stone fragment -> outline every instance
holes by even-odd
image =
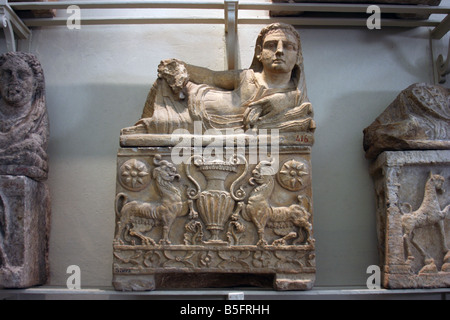
[[[422,83],[415,84],[404,90],[388,108],[368,127],[364,131],[364,148],[367,158],[375,159],[382,151],[407,150],[431,150],[450,149],[450,89],[437,85],[432,85]]]

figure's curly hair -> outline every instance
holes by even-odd
[[[41,64],[35,55],[29,53],[21,52],[9,52],[0,55],[0,69],[5,62],[11,59],[20,59],[29,65],[32,70],[34,77],[34,90],[33,101],[40,99],[45,95],[45,82],[44,73]]]

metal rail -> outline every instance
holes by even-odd
[[[284,11],[297,12],[360,13],[366,13],[368,5],[366,4],[303,3],[247,3],[236,0],[214,1],[195,1],[190,2],[182,1],[122,1],[79,1],[75,0],[60,2],[34,2],[12,3],[8,4],[16,11],[22,10],[65,9],[73,4],[81,9],[215,9],[224,11],[224,19],[193,19],[167,18],[162,20],[154,18],[81,18],[81,22],[89,25],[98,24],[137,24],[172,23],[176,24],[189,23],[209,23],[213,24],[224,23],[226,27],[230,25],[230,20],[234,20],[236,25],[243,24],[263,24],[275,21],[287,21],[291,24],[301,26],[366,26],[365,19],[339,18],[304,18],[300,17],[282,18],[255,18],[239,19],[238,14],[240,10]],[[410,14],[421,14],[426,15],[435,14],[450,15],[450,6],[388,5],[378,5],[383,13]],[[436,37],[449,31],[450,27],[441,20],[405,20],[383,19],[383,27],[414,27],[423,26],[440,27],[441,32],[435,34]],[[28,27],[62,25],[67,21],[61,18],[41,19],[24,19],[25,23]],[[227,14],[233,5],[233,14]]]
[[[197,1],[193,2],[181,1],[162,1],[154,0],[150,1],[146,0],[140,1],[125,1],[121,0],[115,1],[75,1],[53,2],[19,2],[9,3],[14,10],[31,10],[54,9],[65,9],[71,5],[76,5],[82,9],[159,9],[224,9],[225,5],[224,1]],[[301,12],[329,12],[352,13],[365,13],[369,4],[315,3],[250,3],[231,1],[238,3],[238,10],[265,10]],[[379,4],[381,11],[387,13],[395,13],[440,14],[448,14],[450,8],[443,6],[394,5],[387,5]]]
[[[16,33],[25,28],[30,33],[27,27],[60,26],[67,24],[67,18],[35,18],[19,20],[14,12],[25,10],[66,10],[70,6],[78,6],[81,10],[100,9],[177,9],[181,10],[198,9],[218,10],[223,11],[223,18],[166,18],[132,17],[80,17],[80,24],[85,25],[134,24],[223,24],[226,34],[228,65],[231,70],[236,66],[236,47],[238,26],[245,24],[266,24],[274,22],[283,22],[298,26],[331,27],[367,27],[367,20],[363,18],[319,17],[315,18],[295,17],[239,18],[239,12],[246,10],[333,13],[367,13],[368,4],[316,3],[257,3],[241,2],[237,0],[196,1],[145,0],[135,1],[128,0],[106,1],[80,1],[76,0],[59,2],[19,2],[9,3],[5,0],[0,0],[0,17],[3,21],[5,35],[8,31],[8,43],[13,43],[7,47],[12,47],[14,43],[11,39],[11,29],[4,26],[12,23],[13,28]],[[441,39],[450,29],[450,6],[387,5],[378,5],[382,13],[431,15],[436,14],[438,18],[418,20],[398,19],[382,19],[382,27],[402,27],[406,28],[423,27],[432,27],[431,35],[432,39]],[[1,14],[6,10],[7,14]],[[23,37],[23,33],[17,36]]]
[[[7,46],[10,51],[16,51],[16,46],[15,35],[20,39],[31,39],[31,32],[21,19],[19,18],[8,4],[7,0],[0,0],[0,19],[4,32]]]

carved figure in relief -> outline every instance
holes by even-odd
[[[438,192],[443,192],[443,186],[446,179],[440,175],[430,173],[429,177],[426,183],[424,197],[423,201],[420,207],[415,211],[407,213],[403,213],[402,219],[403,237],[407,255],[407,260],[411,262],[414,258],[411,249],[411,244],[416,248],[425,259],[426,266],[419,272],[423,273],[432,272],[437,272],[437,270],[433,259],[429,255],[414,238],[414,233],[416,229],[434,225],[438,225],[440,234],[440,238],[442,243],[444,254],[448,255],[449,249],[446,244],[446,239],[444,222],[446,217],[449,213],[450,205],[446,206],[444,210],[441,210],[438,200]],[[411,204],[403,204],[411,209]]]
[[[286,240],[297,238],[301,235],[294,232],[290,232],[294,226],[299,228],[299,234],[302,229],[306,232],[306,240],[309,244],[313,244],[312,233],[312,225],[309,221],[311,214],[305,209],[303,198],[299,197],[300,204],[295,204],[288,207],[273,207],[269,204],[269,200],[272,194],[274,187],[274,176],[261,174],[262,170],[264,170],[264,166],[273,166],[269,161],[261,161],[254,169],[249,183],[256,186],[250,194],[247,202],[242,211],[244,219],[248,221],[252,221],[256,226],[259,238],[257,245],[267,245],[265,238],[265,231],[266,227],[270,227],[276,234],[282,236],[282,238],[274,241],[273,245],[282,245],[286,244]]]
[[[0,56],[0,173],[12,175],[24,175],[36,180],[46,180],[48,172],[47,146],[49,135],[49,127],[47,111],[45,103],[45,84],[43,71],[41,65],[35,56],[27,53],[16,52],[1,54]]]
[[[171,133],[176,129],[186,129],[193,134],[193,121],[202,121],[204,129],[216,129],[237,128],[246,130],[251,128],[268,129],[277,129],[281,132],[291,131],[300,132],[313,132],[315,128],[311,104],[307,97],[300,38],[297,32],[292,26],[280,23],[276,23],[263,28],[256,42],[254,59],[249,69],[242,70],[216,71],[190,65],[176,59],[163,60],[158,69],[158,78],[148,95],[141,119],[134,127],[122,129],[122,134]]]
[[[171,163],[165,160],[161,160],[161,158],[158,154],[153,161],[156,166],[152,173],[156,188],[162,200],[154,202],[128,201],[128,196],[122,193],[118,194],[116,200],[116,213],[119,219],[115,238],[120,244],[122,235],[125,230],[130,235],[140,238],[145,245],[155,245],[156,243],[153,239],[143,234],[150,231],[155,225],[163,225],[162,237],[159,244],[170,244],[169,235],[172,225],[176,218],[187,214],[187,203],[182,201],[180,191],[173,185],[173,181],[180,178],[175,166]]]

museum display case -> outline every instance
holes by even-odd
[[[50,125],[48,186],[51,194],[52,215],[49,242],[49,282],[41,287],[0,292],[4,298],[108,297],[113,299],[200,298],[207,296],[222,299],[305,299],[326,298],[371,299],[418,298],[447,299],[449,291],[434,278],[429,285],[404,286],[393,293],[383,279],[408,268],[416,274],[447,271],[448,253],[421,247],[423,227],[415,238],[399,230],[408,226],[381,213],[380,205],[393,202],[387,191],[403,183],[410,192],[400,188],[400,215],[413,215],[424,198],[429,175],[441,175],[448,186],[448,152],[439,157],[423,155],[439,168],[425,168],[420,159],[416,175],[411,163],[384,186],[380,179],[392,160],[366,160],[362,151],[363,129],[368,127],[400,92],[413,83],[448,84],[448,38],[450,6],[443,1],[413,3],[324,1],[286,3],[266,1],[94,1],[0,2],[4,33],[1,43],[3,51],[26,51],[36,54],[46,73]],[[275,105],[267,97],[263,109],[249,101],[250,111],[238,113],[244,119],[236,119],[234,112],[227,112],[228,94],[203,87],[204,82],[192,80],[199,88],[186,85],[193,78],[176,78],[184,67],[188,75],[194,74],[194,65],[218,71],[246,70],[253,62],[261,29],[274,23],[291,24],[300,35],[304,61],[299,71],[306,81],[295,82],[300,93],[308,87],[308,101],[297,94],[294,112],[286,114],[267,111]],[[148,121],[164,107],[171,112],[181,105],[205,125],[201,130],[238,128],[251,131],[276,129],[280,130],[279,165],[272,178],[260,178],[263,167],[271,167],[271,157],[251,163],[251,152],[232,156],[212,160],[193,154],[175,165],[172,151],[177,145],[167,137],[177,129],[193,134],[195,119],[164,122],[164,116]],[[434,240],[444,239],[443,249],[447,246],[448,218],[430,227]],[[161,274],[155,291],[123,292],[119,291],[154,289],[146,277],[153,272]],[[439,217],[446,216],[448,194],[439,193]],[[417,191],[412,191],[412,181],[401,175],[407,171],[421,178]],[[247,94],[242,83],[259,84],[247,74],[240,74],[240,93]],[[157,212],[170,205],[175,216],[171,220]],[[394,253],[406,259],[392,267],[386,259],[397,259]],[[185,276],[167,277],[164,270],[181,271]],[[47,10],[51,16],[19,14]],[[210,136],[197,147],[204,148],[213,140]],[[143,207],[156,208],[150,219]],[[218,279],[202,277],[206,273],[221,275]],[[237,146],[240,132],[233,137],[233,147]],[[269,185],[274,188],[266,194],[260,191]],[[191,282],[188,289],[176,285]],[[373,4],[382,12],[368,10]],[[68,271],[75,265],[81,273]],[[248,146],[249,137],[244,137],[244,146]],[[396,245],[387,244],[395,236]],[[82,286],[70,286],[71,280]],[[195,135],[185,140],[195,142]],[[136,277],[127,283],[130,274]]]

